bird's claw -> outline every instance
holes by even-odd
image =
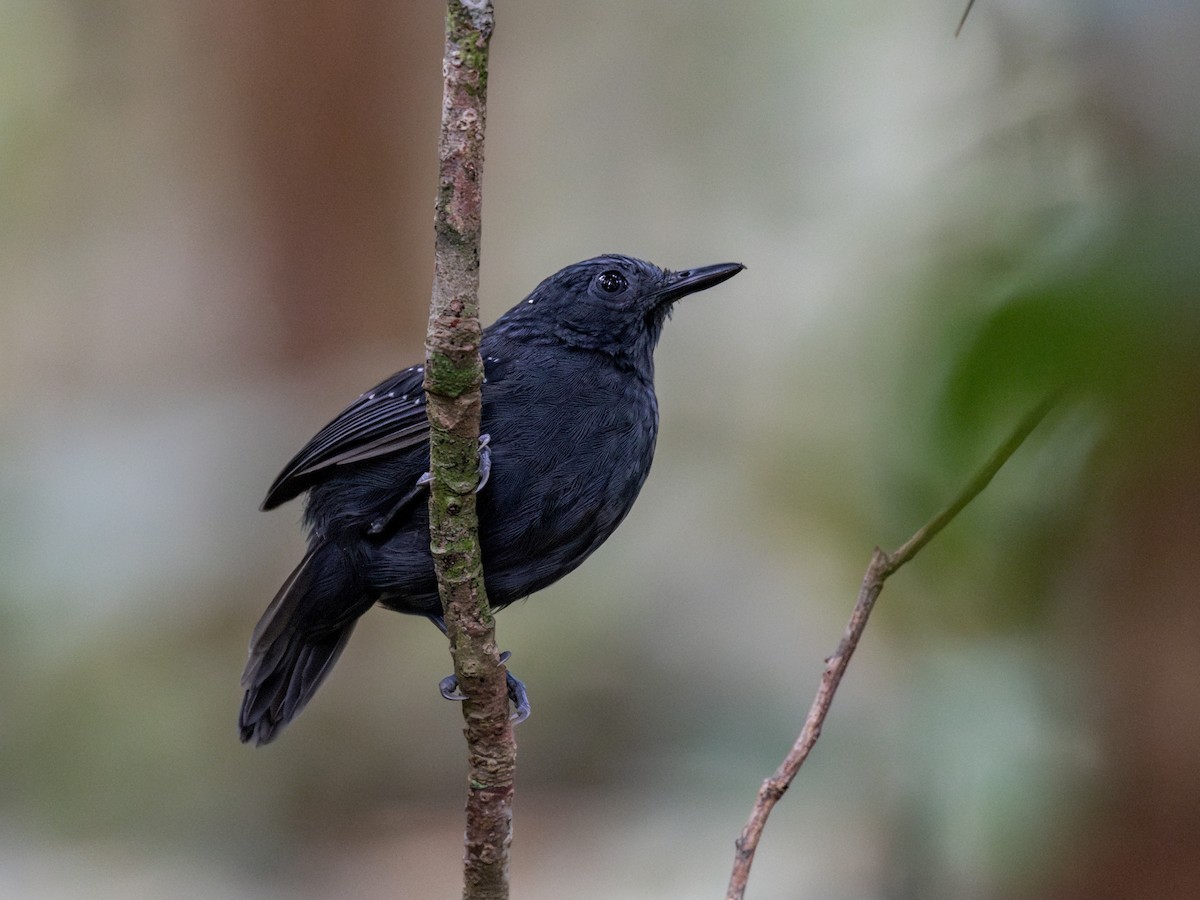
[[[509,700],[513,704],[514,710],[510,718],[513,724],[519,724],[527,719],[531,712],[531,706],[526,688],[523,683],[510,672],[506,672],[506,683]],[[452,674],[443,679],[439,683],[439,691],[444,698],[453,701],[462,701],[468,699],[460,687],[456,676]],[[511,655],[510,651],[503,651],[500,656],[500,663],[506,662]]]
[[[526,688],[522,682],[510,673],[506,673],[506,679],[508,695],[514,709],[510,719],[514,725],[519,724],[526,720],[531,713],[531,706]]]
[[[441,694],[445,699],[455,701],[463,701],[467,699],[467,695],[463,693],[459,687],[458,681],[456,676],[452,674],[442,679],[439,683],[439,690]]]
[[[367,529],[367,533],[372,536],[382,534],[402,511],[415,502],[421,491],[433,481],[432,473],[427,471],[418,478],[412,489],[393,506],[386,514],[376,517]],[[479,470],[480,480],[474,492],[479,493],[487,483],[491,470],[490,435],[485,433],[479,436]]]
[[[478,485],[475,489],[475,493],[480,492],[489,480],[491,468],[490,434],[484,433],[479,436],[478,443],[479,466],[478,470],[480,478]],[[432,482],[433,478],[432,473],[428,471],[420,476],[416,483],[417,488],[426,486]]]
[[[484,433],[479,436],[478,444],[479,466],[479,471],[480,481],[475,489],[475,493],[479,493],[487,483],[490,477],[491,467],[490,434]]]

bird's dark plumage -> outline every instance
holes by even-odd
[[[543,281],[529,296],[485,330],[481,346],[484,368],[482,431],[490,436],[491,477],[477,498],[487,597],[498,609],[551,584],[575,568],[611,534],[630,509],[648,473],[657,436],[658,412],[653,383],[653,349],[676,299],[721,283],[743,269],[736,262],[674,273],[633,258],[612,255],[573,264]],[[262,507],[269,510],[307,490],[308,552],[273,600],[254,631],[242,683],[245,693],[240,718],[241,739],[266,744],[303,708],[340,655],[358,618],[376,603],[396,611],[435,618],[442,613],[429,548],[427,495],[418,482],[429,467],[422,366],[414,366],[384,380],[328,424],[287,464],[269,490]]]

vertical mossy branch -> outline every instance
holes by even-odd
[[[426,349],[425,387],[430,425],[430,522],[431,544],[455,670],[462,694],[469,763],[464,889],[466,900],[508,898],[508,861],[515,768],[515,744],[509,717],[505,673],[495,642],[494,625],[485,591],[474,492],[479,480],[478,444],[483,370],[479,352],[481,336],[478,300],[483,159],[488,50],[493,27],[493,9],[490,1],[448,0],[443,68],[444,90],[439,149],[439,183],[435,216],[435,274]]]

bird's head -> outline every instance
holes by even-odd
[[[740,263],[727,263],[673,272],[639,259],[618,255],[605,255],[570,265],[544,280],[528,297],[496,323],[506,334],[527,340],[562,343],[579,348],[603,352],[636,363],[649,357],[675,302],[686,295],[710,288],[732,277],[744,268]]]

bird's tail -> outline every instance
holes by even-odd
[[[270,742],[303,709],[333,666],[348,641],[357,618],[372,605],[356,586],[351,563],[342,548],[330,543],[320,543],[311,548],[280,589],[252,633],[249,658],[240,683],[245,691],[239,718],[240,740],[258,745]]]

